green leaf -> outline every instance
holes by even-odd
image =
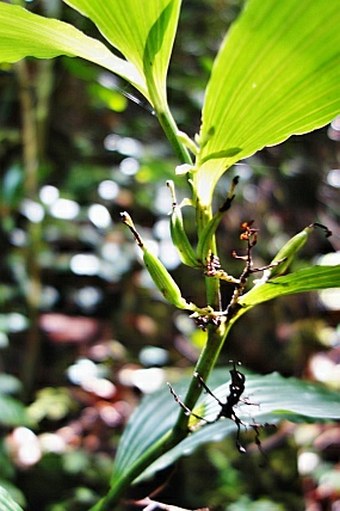
[[[333,419],[340,419],[340,397],[338,392],[331,391],[319,385],[306,382],[293,378],[284,378],[277,373],[264,376],[246,373],[246,385],[245,394],[253,404],[241,403],[235,408],[237,415],[246,426],[255,423],[276,423],[280,420],[286,418],[292,421],[310,420],[315,421]],[[142,455],[174,425],[179,411],[179,407],[166,388],[143,399],[139,407],[133,415],[123,435],[116,458],[112,480],[117,482]],[[151,476],[155,472],[171,464],[181,456],[189,454],[200,445],[213,441],[220,441],[228,435],[235,432],[236,426],[231,420],[222,419],[215,423],[204,426],[192,433],[174,448],[160,458],[144,471],[138,480]],[[221,401],[225,401],[229,391],[229,383],[226,369],[219,369],[214,371],[209,381],[209,386],[213,389],[218,385],[214,392]],[[210,396],[205,394],[201,399],[196,409],[200,410],[199,414],[211,420],[219,413],[220,408],[217,402]],[[175,390],[181,395],[185,388],[183,383]]]
[[[249,291],[240,298],[240,305],[244,308],[239,311],[239,315],[246,311],[247,308],[284,295],[288,295],[317,290],[340,287],[340,265],[335,266],[316,266],[302,269],[298,271],[270,280],[262,284],[256,285]]]
[[[120,442],[118,451],[116,456],[112,481],[119,477],[143,454],[158,440],[172,428],[175,423],[178,413],[178,405],[170,395],[168,389],[164,389],[159,392],[151,394],[143,399],[140,405],[136,410],[129,421]],[[182,390],[186,389],[183,385]]]
[[[249,0],[246,7],[225,38],[213,67],[204,102],[200,137],[201,145],[197,160],[197,173],[194,177],[202,203],[209,203],[215,184],[224,171],[238,160],[246,158],[264,147],[280,143],[293,134],[302,134],[323,126],[333,119],[340,112],[340,12],[338,0],[286,0],[282,2],[275,0]],[[236,155],[227,153],[234,148],[240,149]],[[215,158],[220,153],[220,160]]]
[[[24,405],[18,400],[10,396],[0,393],[0,408],[1,412],[0,417],[0,425],[8,427],[27,425],[29,421],[26,412]]]
[[[112,53],[99,41],[86,35],[68,23],[43,17],[32,13],[22,7],[0,2],[0,62],[16,62],[28,56],[47,59],[62,55],[73,57],[80,57],[99,65],[117,74],[130,82],[143,94],[148,97],[146,82],[143,76],[132,63],[119,58]]]
[[[16,503],[9,493],[4,487],[0,486],[0,511],[23,511],[21,507]]]
[[[138,72],[146,81],[148,89],[146,96],[157,110],[166,109],[167,102],[166,97],[166,78],[180,11],[181,0],[150,0],[146,3],[140,0],[96,0],[63,0],[69,5],[91,19],[109,42],[123,54],[126,59],[134,65]]]

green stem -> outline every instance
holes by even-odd
[[[226,323],[222,323],[219,327],[209,327],[208,336],[205,346],[201,353],[195,368],[195,373],[197,373],[206,381],[217,360],[223,345],[230,329],[230,325]],[[202,391],[202,387],[196,377],[193,377],[191,381],[186,395],[184,401],[187,407],[192,410],[194,407]],[[189,416],[181,409],[175,426],[173,431],[180,436],[180,432],[188,432],[188,428]]]
[[[206,343],[195,366],[195,373],[197,373],[206,381],[217,360],[230,328],[230,324],[223,322],[218,326],[212,325],[208,325],[208,335]],[[216,310],[221,309],[220,288],[220,282],[217,278],[205,277],[205,283],[207,304],[211,306]],[[198,197],[195,198],[196,206],[196,217],[198,237],[212,217],[212,207],[202,207]],[[190,409],[193,409],[202,391],[197,378],[193,377],[184,400],[185,405]],[[173,431],[188,431],[189,416],[184,413],[186,412],[182,409],[179,414],[177,422]],[[217,250],[215,236],[212,237],[210,249],[217,256]]]
[[[205,282],[207,304],[212,306],[216,310],[221,309],[220,286],[220,282],[218,278],[206,277]],[[199,197],[195,197],[196,209],[196,213],[197,231],[199,238],[204,228],[209,222],[212,218],[213,214],[211,205],[207,206],[201,204]],[[211,252],[217,256],[217,249],[215,236],[213,236],[211,240],[210,247]]]
[[[166,136],[173,148],[180,161],[187,164],[192,165],[192,159],[188,150],[178,136],[178,128],[174,119],[169,109],[164,111],[157,112],[157,116],[160,124]]]

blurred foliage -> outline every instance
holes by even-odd
[[[0,482],[27,511],[86,510],[106,489],[119,436],[141,393],[148,393],[193,365],[206,334],[195,330],[190,320],[164,303],[142,267],[134,242],[119,222],[119,211],[130,210],[144,238],[155,244],[164,263],[173,271],[187,298],[204,304],[202,284],[186,269],[182,268],[169,240],[168,218],[171,202],[165,183],[177,164],[148,106],[140,98],[126,99],[132,91],[114,77],[87,63],[64,58],[49,62],[29,60],[25,63],[36,121],[37,163],[33,184],[24,159],[21,129],[23,112],[19,66],[3,66],[0,71],[0,179],[0,243],[3,251],[0,263],[0,427]],[[315,232],[303,252],[303,259],[312,260],[340,249],[338,225],[340,173],[338,157],[339,121],[329,127],[266,150],[235,167],[219,184],[216,207],[222,202],[232,176],[240,175],[237,197],[217,236],[229,273],[239,273],[241,264],[230,257],[231,250],[239,248],[239,226],[243,220],[254,220],[260,236],[254,253],[258,266],[266,264],[289,237],[314,221],[320,221],[334,231],[330,240]],[[340,444],[332,426],[317,426],[304,437],[301,426],[286,426],[263,444],[268,446],[268,462],[262,468],[258,453],[240,457],[232,440],[213,445],[178,463],[177,469],[160,496],[191,507],[209,504],[217,510],[275,510],[328,509],[340,498],[338,476],[334,468]],[[274,371],[338,385],[339,365],[339,297],[326,305],[317,295],[283,298],[259,307],[236,325],[222,363],[232,358],[261,373]],[[187,0],[184,4],[169,75],[170,103],[180,126],[190,134],[197,133],[203,93],[215,54],[225,30],[240,10],[241,0]],[[56,0],[33,0],[28,8],[73,22],[90,34],[97,35],[92,24]],[[144,496],[167,480],[168,471],[134,491]],[[300,468],[306,453],[315,455],[311,470]],[[176,184],[185,198],[186,185],[177,177]],[[185,208],[186,222],[190,233],[190,208]]]

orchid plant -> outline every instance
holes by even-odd
[[[175,399],[166,388],[146,398],[132,416],[122,437],[114,463],[111,485],[107,493],[93,506],[92,511],[111,510],[131,484],[155,472],[216,435],[220,438],[235,430],[235,420],[203,422],[209,417],[220,416],[220,402],[208,394],[199,402],[204,382],[222,383],[213,370],[231,327],[242,316],[257,305],[280,296],[340,286],[340,268],[336,266],[310,266],[289,273],[289,266],[318,224],[312,224],[292,238],[265,268],[253,268],[252,249],[256,242],[256,229],[250,224],[243,224],[242,234],[247,250],[244,260],[245,268],[240,276],[233,276],[220,267],[215,233],[233,198],[234,181],[223,205],[215,212],[212,205],[217,182],[234,165],[265,147],[281,143],[292,135],[303,134],[321,127],[333,120],[340,110],[340,12],[337,0],[265,0],[249,0],[223,40],[215,60],[205,94],[199,131],[193,139],[179,130],[168,103],[167,94],[167,74],[181,9],[181,0],[62,0],[68,5],[91,20],[100,31],[106,44],[87,35],[68,23],[34,14],[21,6],[0,1],[0,63],[14,63],[26,57],[49,59],[62,55],[85,59],[119,76],[133,86],[149,103],[178,159],[178,165],[174,172],[189,184],[190,195],[178,205],[173,182],[168,183],[174,201],[170,220],[172,238],[183,264],[192,266],[202,278],[206,291],[206,303],[197,305],[186,300],[176,282],[144,242],[127,212],[122,213],[122,219],[131,231],[143,253],[145,264],[156,286],[172,305],[186,311],[206,332],[206,341],[188,384],[172,389]],[[257,424],[276,422],[286,414],[291,419],[305,417],[309,420],[336,419],[340,417],[340,399],[329,391],[274,374],[264,377],[254,375],[247,378],[247,392],[255,395],[262,407],[254,407],[253,418]],[[195,209],[197,244],[194,248],[186,235],[183,219],[183,203]],[[227,307],[221,307],[221,281],[228,281],[235,290]],[[221,401],[228,393],[228,382],[215,391]],[[298,396],[302,391],[309,396],[302,412]],[[259,270],[265,271],[262,277],[250,284],[249,276]],[[239,416],[243,425],[250,422],[241,405]]]

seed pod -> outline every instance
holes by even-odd
[[[143,259],[146,267],[153,281],[166,300],[179,309],[194,310],[193,304],[189,303],[182,297],[181,292],[178,286],[163,264],[161,262],[148,248],[137,231],[131,218],[127,212],[123,212],[121,215],[122,220],[130,229],[143,253]]]
[[[157,287],[163,295],[165,299],[179,309],[191,309],[189,303],[182,297],[180,289],[172,277],[158,258],[149,250],[144,245],[143,252],[143,257],[145,265],[152,279]]]
[[[197,259],[204,264],[205,264],[208,256],[210,252],[211,243],[212,239],[223,216],[223,212],[218,211],[210,220],[205,226],[203,230],[200,235],[196,250],[197,255]]]
[[[170,218],[170,231],[172,240],[179,254],[181,261],[188,266],[195,268],[199,266],[196,256],[195,252],[188,238],[185,230],[183,218],[181,208],[177,203],[173,181],[167,181],[167,185],[170,190],[172,197],[172,210]]]
[[[237,185],[239,181],[239,177],[235,176],[231,183],[230,189],[223,204],[215,214],[205,226],[203,230],[200,235],[196,251],[198,260],[205,264],[211,248],[211,243],[212,239],[215,234],[223,215],[230,207],[232,203],[235,196],[235,190]]]
[[[317,227],[324,229],[327,237],[331,235],[331,231],[324,225],[317,223],[313,223],[306,227],[300,232],[291,238],[279,251],[271,262],[268,269],[264,270],[263,277],[258,282],[264,283],[270,278],[276,277],[284,274],[298,253],[306,243],[310,235],[314,230]]]

